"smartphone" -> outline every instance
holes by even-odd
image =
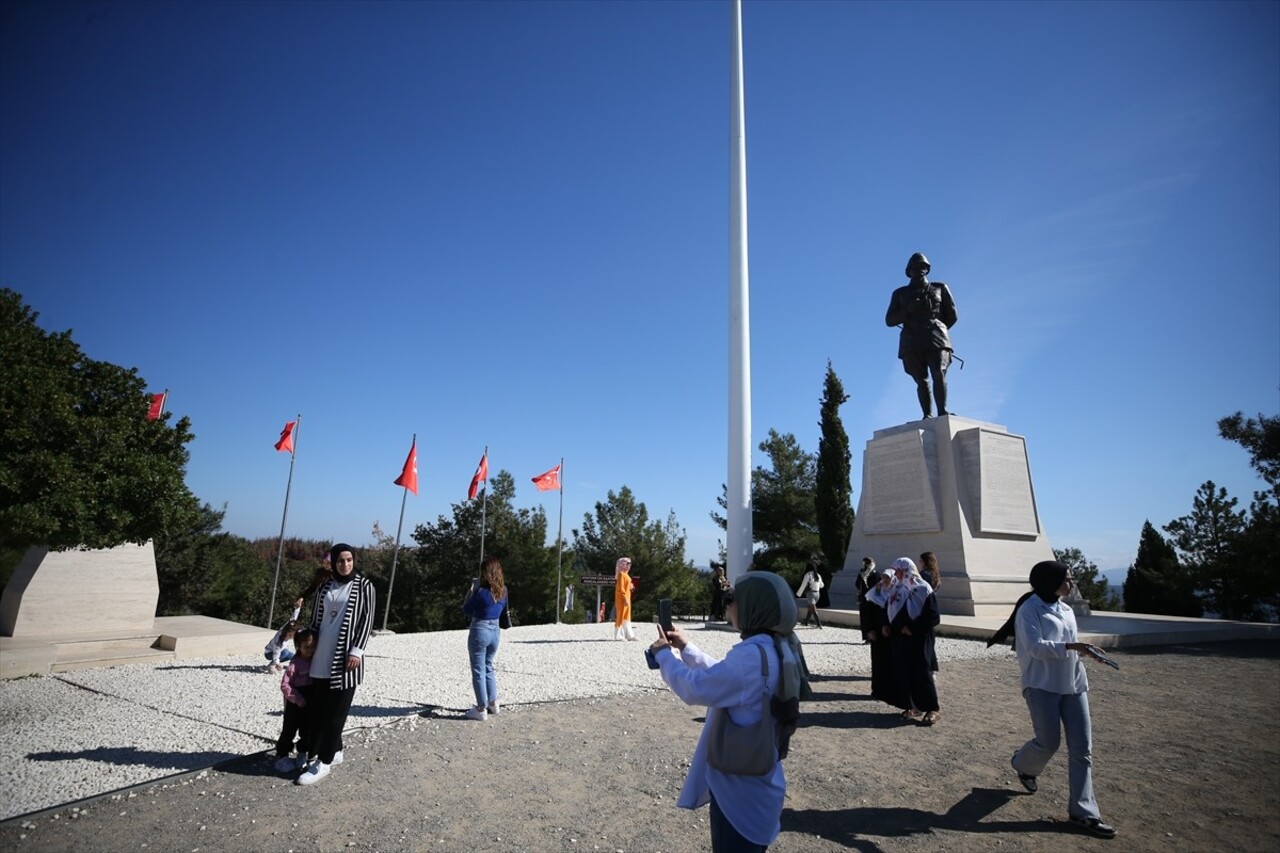
[[[649,669],[654,670],[661,669],[656,659],[656,657],[652,649],[646,648],[644,651],[644,656]]]
[[[672,599],[660,599],[658,602],[658,621],[664,632],[665,633],[673,629],[672,618]]]
[[[1107,655],[1101,648],[1091,645],[1089,647],[1091,653],[1101,662],[1117,670],[1120,670],[1120,665]]]

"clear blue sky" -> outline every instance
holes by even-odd
[[[0,283],[21,292],[49,330],[69,329],[90,356],[134,367],[195,426],[187,482],[201,500],[227,506],[226,529],[250,537],[276,535],[290,460],[271,448],[284,422],[303,414],[288,533],[366,543],[374,520],[394,534],[402,494],[394,484],[414,432],[419,436],[421,492],[408,498],[405,533],[461,501],[482,450],[516,477],[518,506],[545,505],[555,535],[557,495],[536,492],[528,479],[565,459],[565,535],[610,491],[628,485],[659,520],[674,509],[696,564],[706,564],[722,535],[708,517],[726,479],[728,2],[4,3],[0,61]],[[1196,487],[1211,478],[1244,501],[1258,484],[1241,449],[1216,437],[1218,417],[1280,411],[1280,3],[915,3],[747,2],[744,6],[754,442],[775,427],[816,452],[823,373],[830,358],[851,397],[841,413],[854,451],[855,500],[860,488],[862,446],[875,430],[919,417],[884,311],[910,253],[923,250],[958,301],[951,408],[1027,437],[1041,517],[1054,547],[1077,546],[1104,569],[1131,562],[1144,518],[1159,526],[1189,511]]]

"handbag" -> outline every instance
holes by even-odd
[[[507,629],[511,627],[511,622],[509,612],[509,606],[504,605],[499,617],[499,625],[500,629]]]
[[[775,727],[769,693],[762,695],[760,720],[756,723],[744,726],[733,723],[726,708],[716,709],[708,736],[707,760],[710,766],[724,773],[735,775],[762,776],[771,772],[778,761]],[[768,673],[767,654],[762,646],[755,644],[761,656],[761,673],[767,681]]]

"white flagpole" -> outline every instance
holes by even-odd
[[[743,58],[742,44],[741,0],[731,0],[730,112],[729,303],[729,413],[727,501],[727,575],[732,581],[745,572],[753,559],[753,530],[751,484],[751,432],[748,246]]]
[[[405,507],[407,499],[408,488],[406,484],[402,488],[402,504],[397,529],[396,538],[385,609],[384,610],[384,621],[382,629],[386,633],[390,609],[391,599],[398,559]],[[414,432],[411,445],[412,451],[415,455],[414,462],[416,467],[416,434]]]
[[[487,512],[487,446],[486,444],[482,458],[486,466],[486,473],[482,489],[482,525],[480,551],[480,564],[483,565],[484,559],[484,550],[486,530]]]
[[[165,407],[167,404],[167,396],[170,391],[167,387],[163,393],[160,410],[158,414],[157,419],[161,419],[164,413]]]
[[[563,543],[562,532],[563,522],[564,458],[562,457],[559,468],[559,487],[560,499],[558,529],[557,539],[558,551],[556,597],[556,607],[555,612],[556,624],[560,623],[561,602],[560,598],[562,586],[562,563]]]
[[[270,607],[268,614],[266,627],[270,628],[272,623],[284,548],[284,538],[292,479],[299,440],[301,420],[301,414],[297,415],[292,436],[291,460],[283,512],[278,553]]]

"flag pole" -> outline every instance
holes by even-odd
[[[291,459],[283,511],[278,552],[270,606],[268,613],[266,628],[271,628],[284,549],[284,538],[292,479],[301,425],[301,413],[296,418],[294,430],[292,434]]]
[[[752,503],[750,475],[751,450],[749,306],[746,189],[746,160],[742,42],[741,0],[733,0],[731,7],[730,91],[729,318],[728,469],[727,488],[727,549],[728,577],[732,581],[745,572],[751,563],[753,554]]]
[[[157,417],[158,420],[163,417],[165,407],[167,404],[167,396],[170,389],[166,388],[162,396],[160,411]]]
[[[486,466],[486,474],[482,494],[482,524],[480,548],[480,564],[483,565],[484,559],[484,550],[486,530],[487,512],[487,452],[488,448],[486,444],[482,458],[482,460]]]
[[[402,488],[402,504],[397,529],[396,538],[385,609],[384,610],[384,620],[382,629],[385,633],[387,629],[391,599],[398,559],[404,515],[409,488],[405,484]],[[411,447],[416,450],[416,434],[414,432]]]
[[[563,542],[562,534],[563,510],[564,459],[562,456],[559,468],[559,484],[560,502],[557,540],[558,550],[555,620],[558,625],[561,621],[561,602],[560,597],[562,589],[562,564]]]

